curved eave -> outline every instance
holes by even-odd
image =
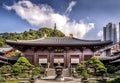
[[[18,46],[19,45],[32,46],[97,46],[108,45],[112,43],[111,41],[107,41],[95,42],[84,42],[80,43],[76,42],[78,43],[73,42],[69,43],[54,43],[50,42],[52,43],[48,43],[34,42],[24,42],[16,41],[6,40],[6,43],[9,45],[13,46],[14,44],[14,46],[17,45]]]

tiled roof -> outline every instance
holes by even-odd
[[[9,44],[24,45],[97,45],[100,44],[98,45],[106,44],[110,43],[110,41],[106,41],[94,40],[83,40],[75,38],[65,37],[45,37],[47,38],[43,38],[32,40],[20,40],[14,41],[10,40],[6,40],[6,43]]]
[[[7,60],[7,57],[3,56],[0,56],[0,59],[4,59]]]
[[[120,57],[120,55],[116,55],[118,56],[100,56],[99,59],[102,60],[114,60]]]
[[[120,62],[120,59],[116,59],[118,60],[111,61],[111,63],[115,63]]]
[[[8,64],[8,62],[0,60],[0,63]]]
[[[0,52],[3,53],[4,53],[11,50],[12,49],[14,48],[10,47],[0,47]]]

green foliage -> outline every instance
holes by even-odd
[[[119,66],[118,69],[116,66],[110,65],[106,65],[107,71],[109,73],[114,73],[119,70]]]
[[[87,79],[89,76],[87,69],[84,65],[86,64],[84,64],[85,62],[80,63],[82,64],[78,64],[78,65],[76,69],[76,70],[78,74],[79,75],[83,77],[83,79]]]
[[[0,75],[0,83],[3,82],[7,81],[5,79],[5,78]]]
[[[24,57],[20,57],[17,61],[13,66],[13,73],[14,75],[18,75],[22,73],[24,73],[25,70],[28,70],[32,68],[33,67],[35,67],[31,64],[30,64],[28,60]]]
[[[0,73],[3,74],[11,73],[11,71],[12,67],[9,65],[5,65],[7,66],[2,66],[0,69]]]
[[[42,66],[38,66],[34,68],[32,74],[32,75],[37,76],[41,75],[40,74],[40,71]]]
[[[13,70],[12,75],[16,76],[21,73],[22,73],[22,71],[21,66],[20,66],[16,64],[17,65],[13,65]]]
[[[116,78],[113,80],[108,81],[107,83],[120,83],[120,77],[119,77],[117,78]]]
[[[30,30],[29,31],[25,31],[21,33],[18,33],[14,32],[16,33],[12,33],[4,32],[6,33],[1,33],[0,38],[0,46],[5,46],[6,45],[5,42],[6,39],[11,40],[28,40],[37,39],[45,36],[43,35],[46,34],[47,34],[48,37],[52,37],[53,35],[53,31],[55,30],[48,28],[41,28],[37,30],[28,29]],[[65,35],[65,34],[58,30],[56,30],[55,36],[58,37],[64,37]]]
[[[95,75],[103,76],[106,72],[106,69],[104,65],[98,58],[94,56],[95,57],[93,57],[87,61],[83,61],[77,66],[76,70],[79,75],[82,75],[83,72],[83,77],[84,75],[83,71],[84,72],[85,72],[86,77],[88,73]],[[93,73],[90,73],[90,70],[91,68],[94,69]]]
[[[120,75],[120,70],[116,71],[118,72],[115,72],[116,75]]]
[[[96,70],[96,75],[98,76],[102,76],[107,73],[106,68],[104,66],[100,65],[99,65]]]
[[[106,65],[107,71],[108,73],[112,74],[116,73],[114,74],[118,74],[120,69],[120,68],[119,64],[118,66],[110,65]]]
[[[29,77],[28,76],[28,74],[26,73],[22,73],[18,74],[18,77],[23,78]]]
[[[11,51],[9,55],[12,56],[19,56],[20,57],[24,55],[20,52],[16,52],[12,51],[12,53]]]
[[[88,70],[83,70],[81,74],[84,79],[87,79],[89,76],[88,72],[86,71]]]
[[[80,76],[83,70],[84,70],[81,64],[78,64],[76,68],[77,73],[78,73]]]
[[[89,68],[90,67],[94,68],[95,73],[93,74],[101,76],[106,73],[106,69],[104,65],[98,58],[94,56],[95,57],[93,57],[89,60],[86,62],[87,67]]]
[[[91,59],[86,62],[86,64],[88,67],[92,67],[90,66],[94,67],[98,67],[100,65],[104,66],[104,65],[98,58],[94,56],[94,57],[91,58]]]

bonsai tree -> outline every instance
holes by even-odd
[[[9,65],[5,65],[7,66],[3,66],[0,68],[1,72],[0,73],[3,74],[11,73],[11,66]]]
[[[87,80],[89,76],[88,72],[86,71],[88,70],[83,70],[81,74],[81,76],[84,78],[81,80]]]
[[[40,77],[40,71],[42,67],[43,66],[39,65],[35,67],[32,71],[32,75],[35,76]]]
[[[82,80],[87,80],[89,76],[86,65],[86,63],[87,62],[83,61],[79,64],[78,65],[76,69],[76,70],[79,76],[80,75],[82,78]]]
[[[93,57],[87,61],[83,61],[77,66],[76,70],[78,74],[81,75],[83,77],[83,80],[85,78],[85,79],[89,77],[89,74],[93,74],[93,75],[102,76],[102,78],[105,73],[106,73],[106,69],[103,63],[98,58],[94,56],[94,57]],[[93,73],[91,73],[89,72],[91,68],[94,70]],[[89,74],[88,73],[89,73]]]
[[[30,65],[30,62],[24,57],[20,57],[15,64],[14,63],[12,70],[13,68],[13,74],[15,75],[24,74],[25,72],[23,71],[28,70],[34,67],[31,63]]]
[[[93,57],[89,60],[86,62],[86,66],[87,68],[91,68],[91,66],[94,70],[94,75],[97,75],[99,72],[99,75],[101,75],[105,73],[106,71],[106,69],[104,65],[98,58],[94,56],[95,57]],[[102,72],[103,72],[103,73],[102,74]]]

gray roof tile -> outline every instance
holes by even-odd
[[[110,41],[106,41],[96,40],[84,40],[75,38],[65,37],[45,37],[47,38],[43,38],[32,40],[16,40],[18,41],[6,40],[7,45],[8,44],[18,44],[22,45],[20,44],[24,45],[22,44],[27,45],[32,45],[30,44],[35,45],[94,45],[101,44],[99,45],[104,44],[110,43]]]

